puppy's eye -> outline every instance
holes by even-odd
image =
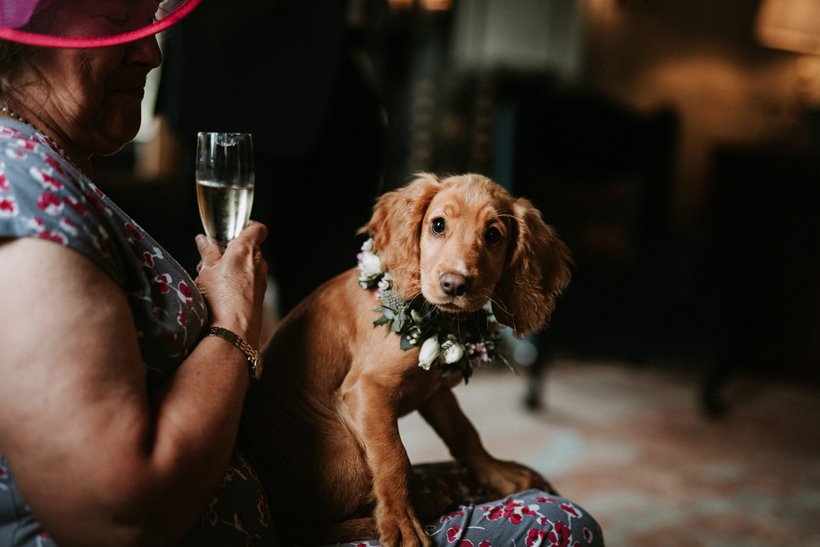
[[[441,235],[445,232],[446,224],[444,219],[439,217],[434,219],[431,224],[431,229],[433,233],[437,235]]]
[[[485,242],[489,245],[495,245],[501,241],[502,235],[498,228],[490,226],[485,232],[484,237]]]

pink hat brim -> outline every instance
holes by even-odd
[[[170,14],[151,24],[135,30],[115,35],[94,37],[66,37],[35,33],[0,27],[0,39],[36,46],[67,48],[91,48],[117,45],[139,40],[148,36],[156,34],[170,27],[186,16],[199,4],[201,0],[187,0],[183,5]]]

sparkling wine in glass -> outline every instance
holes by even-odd
[[[217,241],[223,249],[229,241],[237,237],[248,221],[252,207],[255,181],[254,158],[252,138],[251,133],[233,132],[199,132],[197,139],[196,170],[196,186],[198,203],[201,220],[207,236]]]

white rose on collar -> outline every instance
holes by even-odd
[[[421,347],[419,355],[419,366],[425,370],[429,370],[432,364],[438,357],[440,353],[440,346],[436,336],[434,335],[425,340]]]
[[[379,257],[373,250],[373,240],[370,238],[364,242],[361,248],[361,252],[357,254],[360,287],[369,288],[371,282],[375,281],[383,274],[382,265]]]
[[[449,335],[447,340],[440,346],[443,353],[444,362],[447,364],[457,363],[464,356],[465,348],[462,344],[458,343],[453,335]]]

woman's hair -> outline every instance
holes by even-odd
[[[0,39],[0,100],[5,100],[13,86],[14,78],[21,69],[25,63],[28,46],[14,42]]]

